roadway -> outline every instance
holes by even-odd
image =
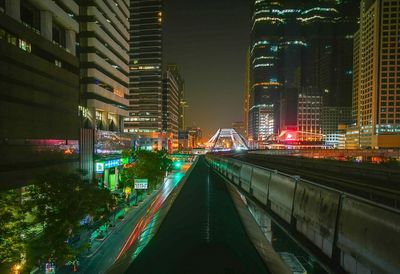
[[[117,258],[127,250],[137,237],[139,232],[141,232],[143,216],[156,205],[160,206],[162,203],[179,183],[187,170],[187,167],[183,167],[180,171],[174,172],[167,177],[159,190],[154,192],[149,196],[136,208],[131,208],[125,216],[121,223],[116,225],[113,232],[108,236],[97,250],[92,250],[90,254],[80,258],[79,263],[78,272],[83,273],[94,274],[105,273],[108,268],[113,265]],[[70,273],[70,267],[61,270],[60,273]]]
[[[247,235],[234,204],[223,179],[209,169],[203,156],[198,161],[176,199],[154,238],[148,244],[131,264],[125,273],[192,273],[269,273],[258,253]]]

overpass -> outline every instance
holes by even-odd
[[[118,259],[108,273],[290,273],[297,269],[303,269],[309,273],[395,273],[400,267],[400,261],[397,255],[400,244],[400,211],[357,196],[294,176],[248,163],[242,160],[213,154],[198,159],[176,192],[172,193],[160,211],[153,212],[135,244],[131,244],[132,248]]]
[[[221,151],[242,150],[248,150],[247,142],[246,142],[245,138],[238,133],[235,129],[229,128],[221,128],[217,130],[217,131],[210,139],[207,143],[208,145],[207,146],[209,150],[214,151]]]

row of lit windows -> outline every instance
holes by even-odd
[[[382,119],[381,118],[380,123],[384,123],[395,124],[393,123],[397,124],[400,124],[400,119],[393,120],[393,119],[388,120],[386,119]],[[396,131],[399,132],[400,132],[400,131]]]
[[[151,129],[124,129],[124,132],[137,133],[149,133],[156,132],[159,130],[155,129],[153,130]]]
[[[124,121],[127,122],[143,121],[156,121],[156,118],[138,118],[134,117],[136,118],[125,118]]]
[[[30,53],[32,49],[31,43],[30,43],[27,41],[19,38],[7,32],[3,29],[0,29],[0,39],[5,40],[10,44],[17,46],[21,49],[25,51]]]

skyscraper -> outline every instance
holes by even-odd
[[[278,2],[273,2],[261,0],[255,1],[252,20],[250,46],[250,92],[248,129],[249,139],[255,143],[263,141],[277,129],[277,117],[279,113],[278,102],[282,85],[278,78],[278,63],[279,61],[278,50],[280,35],[278,25],[283,20],[275,15],[274,10],[282,8]],[[267,113],[268,126],[263,125],[266,118],[265,114],[261,117],[261,113]]]
[[[94,173],[94,155],[105,157],[108,154],[113,154],[129,147],[130,141],[129,137],[122,137],[124,118],[128,116],[128,108],[129,102],[126,98],[128,90],[129,57],[128,53],[129,45],[129,24],[128,20],[129,12],[129,0],[117,1],[100,0],[98,1],[81,1],[79,9],[80,27],[79,40],[80,76],[81,101],[80,106],[80,113],[82,120],[82,127],[80,140],[81,164],[81,169],[87,171],[87,179],[91,180]],[[114,173],[114,169],[104,171],[106,185],[109,172]],[[126,145],[119,148],[118,144],[125,144]],[[115,139],[112,144],[109,139]],[[115,168],[116,174],[119,169]]]
[[[353,90],[353,117],[357,125],[350,130],[358,131],[360,147],[370,147],[374,148],[383,147],[400,147],[400,75],[398,71],[400,64],[400,57],[399,52],[400,48],[398,30],[400,15],[399,11],[400,7],[400,1],[396,0],[382,0],[370,1],[362,0],[360,8],[360,27],[355,37],[355,59],[353,71],[357,73],[355,78]]]
[[[170,152],[178,150],[178,135],[180,115],[181,105],[181,99],[183,91],[183,87],[184,83],[182,78],[176,65],[168,65],[167,69],[164,73],[163,84],[163,105],[162,109],[163,121],[162,131],[163,147],[168,149]]]
[[[159,139],[161,135],[163,125],[162,112],[163,95],[162,88],[162,21],[162,0],[131,0],[130,13],[130,76],[129,93],[128,97],[129,101],[129,117],[125,121],[125,131],[137,133],[141,136],[150,139],[160,147],[161,144]]]
[[[269,135],[283,129],[297,127],[298,123],[297,107],[299,94],[307,94],[323,96],[324,105],[334,107],[351,106],[352,60],[352,35],[356,26],[355,1],[277,1],[255,0],[252,22],[251,45],[251,62],[250,66],[251,74],[250,106],[252,110],[249,114],[249,132],[252,139],[264,140],[267,136],[261,136],[259,129],[262,125],[256,113],[261,109],[270,108],[269,112],[273,114],[273,132],[265,133]]]
[[[123,128],[123,117],[128,116],[128,101],[125,97],[128,93],[128,75],[129,69],[128,65],[129,57],[128,53],[129,45],[129,23],[127,19],[128,15],[128,0],[120,1],[120,5],[117,5],[113,2],[103,0],[95,3],[88,1],[82,3],[80,7],[81,28],[79,34],[81,69],[81,89],[84,101],[83,103],[89,112],[86,123],[98,130],[121,131]]]
[[[248,136],[249,118],[249,114],[250,94],[250,55],[249,48],[246,53],[246,62],[245,81],[244,85],[243,102],[243,126],[244,128],[242,133],[241,133],[246,139]]]

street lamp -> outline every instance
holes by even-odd
[[[16,274],[19,274],[21,269],[21,264],[16,264],[12,267],[12,271]]]

